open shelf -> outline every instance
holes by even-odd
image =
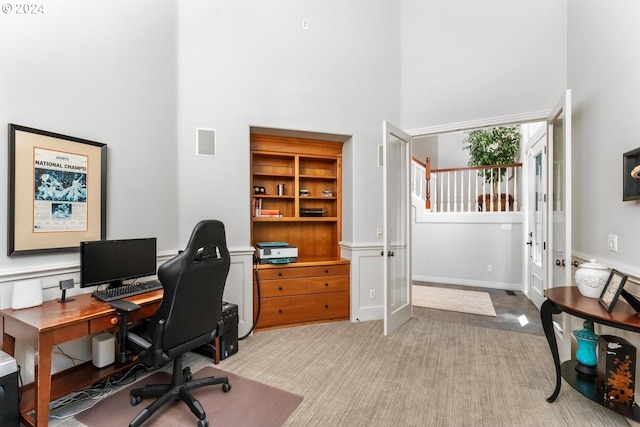
[[[583,395],[593,401],[635,421],[640,423],[640,407],[635,403],[632,405],[625,405],[605,401],[602,395],[598,393],[596,378],[595,376],[588,376],[580,373],[575,370],[577,364],[576,360],[572,359],[562,363],[561,367],[562,377],[575,389]]]
[[[90,362],[86,362],[53,375],[51,381],[51,401],[57,400],[69,393],[69,390],[81,390],[101,381],[113,375],[128,369],[138,362],[133,361],[122,364],[114,364],[101,368],[97,368]],[[24,386],[20,403],[20,411],[22,415],[23,421],[34,427],[36,425],[32,415],[35,408],[35,396],[34,383]]]
[[[251,194],[252,220],[251,239],[254,246],[259,242],[284,241],[298,249],[297,261],[289,264],[260,264],[257,270],[260,276],[260,288],[265,292],[258,298],[258,284],[254,281],[254,311],[261,307],[261,313],[256,330],[328,321],[348,319],[350,310],[349,261],[340,258],[341,223],[341,175],[342,143],[259,134],[251,134],[251,189],[264,187],[263,194]],[[275,196],[278,184],[284,184],[284,196]],[[321,212],[323,216],[302,216],[301,210],[309,210],[311,215]],[[261,216],[266,210],[267,214],[280,216]]]

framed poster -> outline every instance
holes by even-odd
[[[105,144],[13,124],[9,124],[9,153],[8,256],[53,251],[78,249],[80,241],[103,240],[106,236],[106,200],[107,148]]]
[[[623,154],[623,201],[637,200],[640,199],[640,148],[636,149]]]
[[[599,299],[599,303],[610,313],[613,309],[623,288],[628,276],[621,273],[614,269],[612,270]]]

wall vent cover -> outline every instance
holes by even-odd
[[[215,129],[200,128],[196,128],[197,135],[196,142],[196,155],[201,156],[215,156],[216,152]]]

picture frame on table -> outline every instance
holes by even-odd
[[[80,242],[106,239],[107,144],[13,124],[9,124],[9,173],[8,228],[7,251],[8,256],[79,249]]]
[[[628,276],[625,275],[614,269],[612,269],[608,279],[599,298],[599,302],[609,314],[613,309],[623,289]]]

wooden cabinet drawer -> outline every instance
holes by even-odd
[[[262,298],[307,294],[312,294],[324,292],[347,291],[349,288],[349,276],[328,276],[326,277],[313,277],[294,279],[287,279],[260,281],[260,294]],[[257,296],[255,289],[253,294]]]
[[[349,293],[345,291],[343,292],[336,292],[322,293],[310,295],[301,295],[263,299],[262,302],[258,327],[266,327],[291,324],[313,322],[320,320],[328,320],[349,319]]]
[[[286,267],[278,268],[270,268],[258,269],[258,274],[261,281],[266,280],[294,278],[320,276],[343,275],[349,275],[349,264],[343,264],[316,266],[295,267],[290,264]]]

